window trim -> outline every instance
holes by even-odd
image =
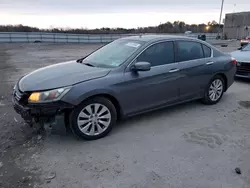
[[[178,63],[177,61],[176,63],[176,47],[175,40],[163,40],[155,42],[154,42],[149,45],[138,54],[135,56],[136,57],[132,59],[130,63],[126,66],[125,71],[126,73],[126,71],[130,71],[131,66],[133,66],[133,63],[134,65],[136,59],[145,51],[152,46],[159,43],[167,42],[171,42],[173,43],[174,57],[174,62],[172,63],[160,65],[154,66],[152,67],[156,67],[163,66],[171,64]]]

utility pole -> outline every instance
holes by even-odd
[[[220,16],[219,20],[219,24],[218,37],[220,33],[221,32],[220,29],[221,21],[223,9],[224,4],[224,0],[222,0],[221,7]]]

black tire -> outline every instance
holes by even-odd
[[[210,81],[207,87],[206,88],[204,95],[204,98],[202,100],[203,103],[209,105],[213,105],[219,102],[221,99],[224,93],[225,89],[225,81],[223,77],[219,75],[217,75],[213,77]],[[222,88],[223,86],[221,96],[215,101],[211,100],[209,96],[209,90],[212,83],[216,80],[219,79],[222,83]]]
[[[73,133],[77,136],[86,140],[95,140],[101,138],[105,136],[111,131],[113,127],[116,123],[117,119],[117,112],[115,107],[112,102],[108,99],[104,97],[95,97],[88,100],[84,101],[74,109],[73,110],[70,116],[70,127]],[[98,103],[107,107],[111,115],[111,119],[108,128],[103,132],[98,135],[88,135],[82,132],[78,126],[77,122],[79,113],[87,106],[94,103]]]

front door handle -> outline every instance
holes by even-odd
[[[206,65],[210,65],[214,63],[215,62],[210,61],[212,62],[207,62]]]
[[[168,72],[170,73],[177,72],[181,69],[172,69]]]

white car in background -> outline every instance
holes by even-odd
[[[250,80],[250,43],[248,43],[239,50],[231,52],[231,56],[235,58],[237,62],[237,66],[236,77],[249,78]]]
[[[192,34],[192,31],[186,31],[185,34]]]
[[[245,45],[250,43],[250,36],[246,37],[242,39],[241,40],[240,42],[242,47],[245,46]]]

